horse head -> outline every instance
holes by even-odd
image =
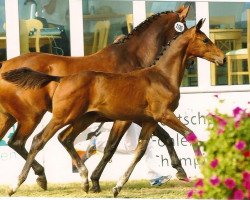
[[[188,45],[186,53],[187,57],[187,59],[189,59],[193,57],[199,57],[205,59],[218,65],[222,65],[225,63],[226,59],[224,54],[208,37],[200,30],[205,20],[201,19],[197,24],[195,27],[191,28],[188,32],[190,31],[191,38]]]
[[[176,35],[176,32],[180,32],[175,28],[176,23],[181,22],[182,27],[180,28],[184,29],[181,31],[184,31],[188,29],[186,25],[186,18],[190,9],[190,6],[185,7],[183,4],[181,7],[174,12],[164,12],[167,14],[162,14],[162,19],[164,23],[163,30],[164,28],[163,35],[163,36],[165,40],[165,44],[170,40]]]
[[[177,32],[174,25],[178,22],[182,22],[185,26],[185,19],[187,15],[189,10],[189,6],[182,6],[174,12],[172,11],[166,11],[158,13],[152,15],[142,22],[131,31],[128,35],[116,40],[115,43],[124,44],[126,51],[126,55],[136,54],[137,58],[136,60],[140,62],[136,65],[143,67],[149,67],[160,52],[161,52],[162,46],[166,45],[176,34]],[[187,29],[186,25],[184,29]]]

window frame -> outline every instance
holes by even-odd
[[[180,89],[181,93],[191,93],[214,92],[223,92],[240,91],[238,92],[246,91],[250,91],[249,85],[225,85],[221,86],[215,85],[211,85],[211,80],[210,62],[206,61],[202,59],[198,59],[197,62],[198,86],[192,87],[181,87]],[[5,0],[6,26],[6,43],[7,59],[20,55],[19,23],[18,4],[18,0]],[[84,40],[83,35],[84,31],[82,11],[82,0],[69,0],[70,26],[70,38],[71,56],[84,56]],[[220,0],[200,0],[195,2],[196,10],[196,21],[201,18],[205,18],[207,19],[203,25],[202,30],[209,36],[209,2],[224,2],[226,1]],[[134,25],[137,25],[146,18],[146,1],[133,1],[133,15]],[[173,0],[156,0],[162,2],[168,2]],[[228,0],[227,2],[239,2],[234,0]],[[239,1],[241,2],[250,2],[250,0],[245,1]],[[186,2],[185,0],[180,2]]]

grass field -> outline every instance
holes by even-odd
[[[149,198],[155,199],[153,198],[174,199],[174,198],[181,199],[186,198],[187,191],[191,189],[194,183],[190,182],[189,183],[177,180],[172,180],[160,186],[151,186],[147,180],[142,180],[140,181],[129,181],[124,187],[121,192],[118,196],[120,198]],[[112,189],[115,185],[115,182],[101,182],[102,192],[100,193],[93,193],[89,192],[87,195],[81,188],[81,183],[57,184],[48,184],[48,190],[44,191],[36,185],[22,185],[19,189],[16,194],[12,195],[15,197],[21,196],[34,197],[66,197],[71,198],[75,197],[82,198],[86,197],[89,198],[99,197],[104,198],[109,198],[113,197]],[[0,197],[7,196],[8,186],[0,185]]]

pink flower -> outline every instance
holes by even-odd
[[[218,166],[219,162],[219,160],[217,159],[215,159],[210,162],[210,167],[214,169],[215,168]]]
[[[250,173],[246,171],[245,171],[242,173],[243,179],[242,185],[249,191],[250,191]]]
[[[219,179],[217,176],[212,176],[210,179],[210,183],[214,186],[218,186],[220,184],[220,180]]]
[[[241,120],[244,115],[245,111],[246,110],[244,110],[239,107],[235,107],[237,108],[233,109],[233,112],[235,124],[235,128],[238,128]]]
[[[250,172],[246,171],[245,170],[242,174],[243,178],[243,180],[246,180],[250,182]]]
[[[236,148],[241,151],[245,149],[246,145],[246,142],[244,140],[240,140],[235,143],[235,148]]]
[[[238,189],[236,190],[235,190],[233,194],[233,198],[239,200],[243,200],[244,198],[244,194],[242,190]]]
[[[242,184],[250,193],[250,181],[243,181]]]
[[[244,112],[244,110],[242,108],[238,107],[237,107],[233,109],[233,114],[235,118],[236,118]]]
[[[211,114],[210,114],[215,120],[216,118],[216,122],[217,121],[219,125],[218,132],[216,133],[220,134],[223,134],[225,130],[225,126],[227,125],[227,121],[221,117],[217,115]]]
[[[188,198],[192,198],[194,194],[194,190],[190,190],[189,192],[188,190],[187,196]]]
[[[231,178],[226,178],[228,179],[225,179],[224,183],[227,188],[232,190],[236,185],[236,184],[235,180]]]
[[[199,187],[197,186],[203,187],[204,186],[203,179],[198,179],[195,184],[195,187]]]
[[[202,190],[200,190],[197,192],[200,198],[204,197],[203,196],[204,191]]]
[[[192,132],[191,132],[187,135],[186,136],[186,140],[192,144],[197,142],[197,136]]]

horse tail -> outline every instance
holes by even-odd
[[[2,78],[7,81],[16,84],[16,85],[25,89],[32,89],[41,88],[45,86],[51,82],[52,81],[60,82],[60,79],[63,77],[49,75],[39,72],[32,70],[29,68],[23,67],[25,68],[21,68],[8,71],[1,74]]]

